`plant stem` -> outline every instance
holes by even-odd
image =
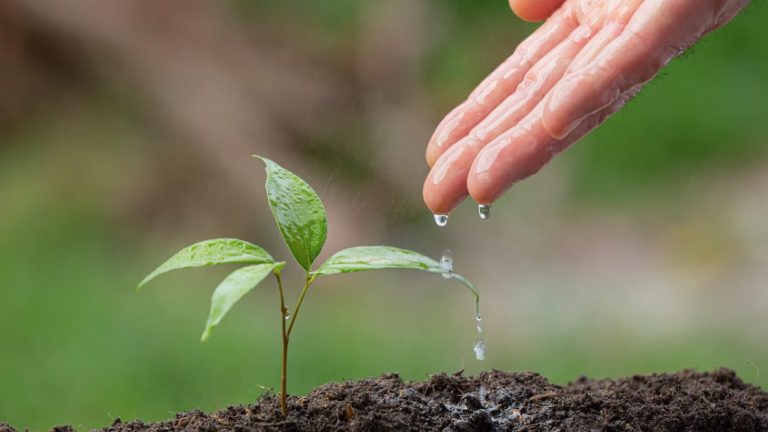
[[[279,271],[274,272],[277,281],[280,297],[281,317],[282,339],[282,360],[281,381],[280,400],[281,410],[283,415],[287,415],[287,362],[289,339],[288,333],[286,329],[286,320],[288,311],[285,305],[285,300],[281,277]]]
[[[305,296],[309,288],[314,281],[317,275],[311,275],[307,273],[304,286],[302,290],[297,303],[287,332],[287,336],[290,336]]]
[[[277,281],[280,297],[282,340],[282,362],[281,379],[280,404],[283,415],[287,415],[288,410],[287,403],[287,379],[288,351],[290,336],[292,330],[304,299],[309,287],[314,281],[317,276],[308,274],[306,275],[305,284],[300,295],[292,317],[290,320],[290,324],[286,329],[286,323],[288,315],[288,310],[285,305],[285,297],[279,270],[274,272]]]

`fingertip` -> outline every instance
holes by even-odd
[[[437,190],[436,190],[429,177],[426,179],[423,189],[423,200],[426,205],[433,214],[445,215],[450,214],[467,195],[466,190],[462,193],[450,195]]]
[[[492,205],[498,197],[493,191],[490,178],[487,174],[477,173],[473,170],[467,179],[467,186],[468,194],[478,205]]]
[[[510,7],[517,16],[526,21],[535,22],[546,20],[550,16],[563,4],[564,0],[509,0]]]
[[[492,175],[492,166],[496,161],[500,152],[505,145],[508,145],[508,140],[503,140],[503,144],[497,143],[492,143],[480,152],[470,168],[467,178],[467,189],[469,196],[479,204],[490,205],[498,199],[498,179]]]
[[[467,174],[471,161],[464,164],[454,156],[460,156],[464,153],[463,146],[459,145],[442,156],[435,162],[435,166],[431,169],[423,185],[423,199],[428,208],[435,214],[448,214],[452,211],[467,197],[466,182]]]

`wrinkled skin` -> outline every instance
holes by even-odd
[[[525,20],[548,20],[530,36],[457,107],[447,115],[437,128],[428,145],[426,154],[431,170],[425,182],[423,192],[425,203],[436,214],[447,214],[469,195],[478,203],[490,205],[514,183],[535,173],[555,155],[581,138],[618,110],[667,64],[706,34],[726,24],[747,4],[746,0],[509,0],[513,10]]]

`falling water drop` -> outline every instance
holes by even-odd
[[[473,347],[474,353],[476,358],[481,361],[485,360],[486,354],[486,342],[483,333],[482,323],[483,319],[480,310],[480,297],[474,286],[460,275],[453,273],[454,263],[451,250],[445,249],[440,259],[440,265],[442,268],[442,276],[447,279],[456,279],[462,282],[472,291],[475,297],[475,316],[476,326],[479,336]]]
[[[486,344],[484,339],[480,339],[475,342],[473,349],[475,354],[476,359],[481,361],[485,360],[486,350]]]
[[[490,217],[491,211],[491,205],[479,204],[478,207],[478,211],[479,215],[482,220],[486,220]]]
[[[434,217],[435,223],[440,227],[444,227],[447,225],[448,221],[448,215],[436,214]]]
[[[440,265],[445,269],[445,273],[442,274],[444,278],[449,279],[452,277],[453,267],[453,261],[452,252],[450,249],[446,249],[443,253],[440,259]]]
[[[483,319],[479,312],[480,311],[476,311],[475,322],[476,320],[476,328],[480,336],[479,337],[474,344],[473,348],[475,355],[476,359],[481,361],[485,360],[486,346],[485,338],[483,336],[483,328],[482,323]]]

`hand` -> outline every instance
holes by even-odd
[[[449,214],[468,194],[479,204],[490,205],[514,183],[535,173],[555,155],[581,138],[619,109],[630,99],[673,58],[687,49],[703,36],[728,22],[747,4],[747,0],[510,0],[513,9],[526,19],[549,19],[518,47],[514,53],[505,61],[470,94],[469,98],[447,115],[437,128],[428,145],[426,154],[431,170],[425,182],[423,192],[425,203],[436,214]]]

